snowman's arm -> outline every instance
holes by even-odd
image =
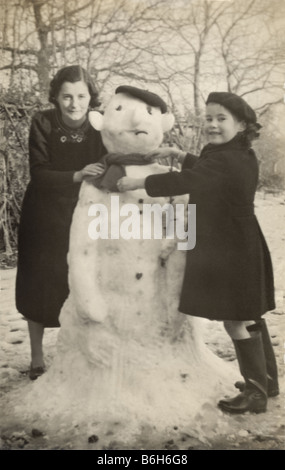
[[[89,231],[90,217],[89,212],[90,206],[102,202],[102,192],[87,182],[83,182],[81,188],[78,202],[73,215],[70,233],[70,240],[68,257],[69,273],[69,285],[70,289],[78,316],[84,321],[103,322],[106,316],[107,312],[105,301],[100,291],[98,279],[100,262],[98,256],[97,242],[90,238]]]

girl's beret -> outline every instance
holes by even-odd
[[[209,94],[207,99],[206,104],[212,103],[216,103],[221,105],[227,109],[240,120],[250,123],[256,124],[257,118],[254,110],[240,97],[233,93],[227,92],[213,92]]]

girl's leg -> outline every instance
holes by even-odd
[[[43,339],[44,329],[43,325],[30,320],[28,320],[28,327],[30,340],[31,350],[31,369],[39,368],[43,368],[45,367],[43,355],[43,350],[42,343]]]
[[[274,349],[272,345],[271,338],[269,331],[268,331],[265,319],[261,318],[261,319],[247,327],[251,335],[257,334],[255,333],[259,331],[261,334],[265,356],[268,384],[268,388],[267,392],[269,397],[274,397],[279,395],[278,372],[278,368],[276,359]],[[245,387],[245,383],[241,381],[237,381],[235,385],[240,391],[244,391]]]
[[[244,413],[248,411],[257,413],[266,411],[267,399],[267,379],[266,364],[263,344],[261,335],[259,331],[255,331],[249,332],[247,328],[250,324],[254,324],[256,322],[242,322],[226,321],[223,325],[233,341],[238,361],[241,374],[244,377],[245,383],[244,391],[235,397],[230,399],[226,399],[220,400],[218,406],[224,411],[231,413]]]
[[[229,335],[233,340],[237,340],[246,339],[251,337],[251,335],[247,329],[247,328],[250,324],[254,324],[256,322],[250,321],[225,321],[224,323],[224,327],[227,332]]]

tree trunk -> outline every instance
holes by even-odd
[[[194,95],[194,106],[195,114],[196,116],[200,116],[201,112],[200,101],[200,59],[201,55],[199,51],[195,54],[194,71],[193,91]]]
[[[49,87],[49,74],[50,66],[49,61],[50,57],[48,43],[48,30],[42,18],[41,9],[45,2],[46,1],[35,0],[31,0],[33,7],[34,14],[35,20],[35,24],[38,37],[40,44],[40,49],[38,53],[38,57],[37,72],[39,80],[40,93],[46,98]]]

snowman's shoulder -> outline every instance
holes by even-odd
[[[125,167],[126,175],[132,177],[136,178],[145,177],[149,175],[156,174],[160,174],[169,172],[172,169],[168,166],[165,166],[158,163],[150,163],[152,164],[142,165],[135,165],[127,166]]]
[[[166,173],[172,170],[170,166],[163,165],[156,162],[149,165],[148,166],[152,173],[160,174],[161,173]]]

